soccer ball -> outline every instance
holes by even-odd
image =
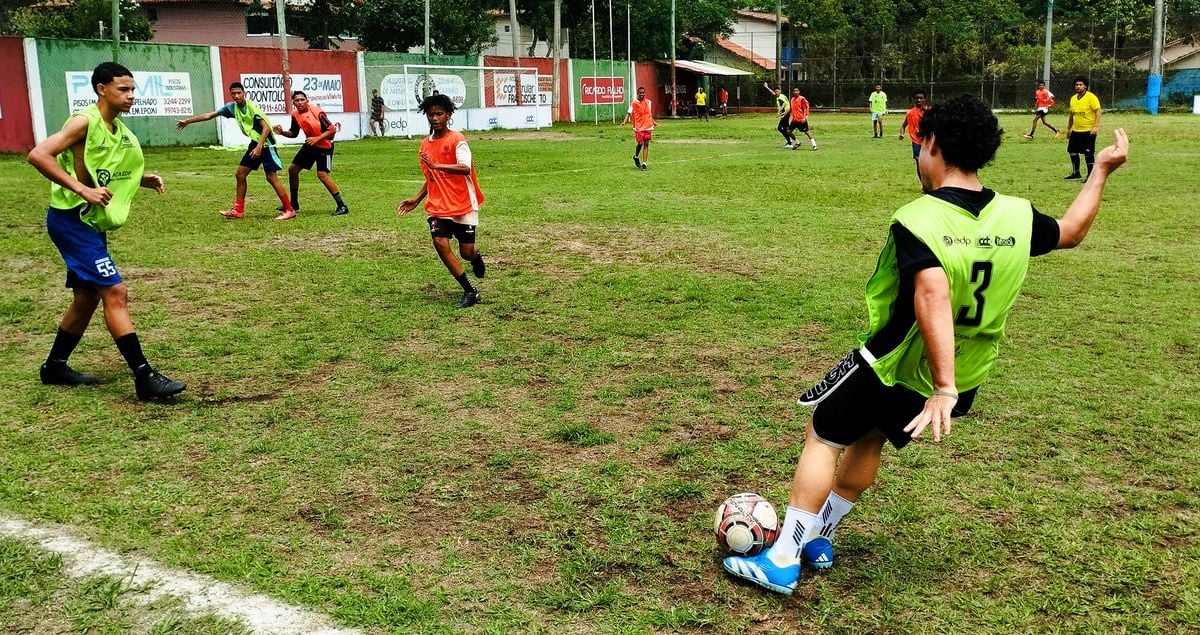
[[[739,493],[727,499],[717,508],[714,520],[714,530],[718,546],[725,553],[743,556],[754,556],[773,544],[778,536],[779,528],[779,520],[775,509],[769,501],[755,493]]]

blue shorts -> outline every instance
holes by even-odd
[[[914,142],[910,145],[912,145],[912,150],[913,158],[915,159],[919,157],[921,149],[921,144]]]
[[[881,120],[886,113],[878,113],[872,112],[871,115],[871,121],[873,122]]]
[[[281,171],[281,161],[274,145],[264,147],[264,148],[257,158],[251,156],[251,151],[259,144],[255,141],[251,141],[239,164],[252,170],[257,170],[260,165],[263,167],[264,172],[269,174]]]
[[[86,205],[69,210],[48,208],[46,225],[49,237],[58,249],[67,267],[66,288],[88,288],[113,286],[121,283],[122,279],[107,250],[107,237],[82,221],[79,216],[86,210]]]

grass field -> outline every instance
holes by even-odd
[[[867,116],[814,115],[819,152],[784,152],[769,116],[660,123],[647,173],[633,169],[629,130],[610,125],[557,126],[551,133],[469,134],[485,196],[479,243],[490,264],[480,307],[456,311],[457,286],[434,256],[420,213],[397,219],[393,208],[420,187],[415,140],[368,140],[339,146],[335,175],[353,212],[339,219],[313,175],[304,175],[301,217],[278,224],[267,185],[254,174],[245,220],[224,222],[215,212],[229,206],[237,153],[202,149],[148,149],[147,168],[166,177],[167,195],[142,192],[129,225],[111,236],[111,251],[131,290],[132,313],[152,364],[190,385],[177,404],[138,404],[127,370],[98,317],[71,361],[105,381],[90,390],[43,387],[36,376],[66,303],[61,262],[44,232],[47,185],[19,156],[0,157],[3,225],[0,278],[0,511],[70,526],[102,545],[247,586],[373,632],[1182,632],[1200,625],[1200,396],[1200,263],[1196,217],[1198,117],[1104,115],[1104,144],[1118,124],[1131,132],[1131,160],[1111,179],[1099,219],[1084,246],[1035,260],[1008,326],[1009,339],[971,414],[940,447],[926,442],[886,453],[879,483],[841,526],[835,569],[805,576],[792,599],[733,582],[721,571],[710,514],[726,495],[755,490],[783,505],[808,414],[793,399],[847,351],[867,319],[862,294],[894,209],[919,194],[907,141],[870,139]],[[84,617],[47,555],[0,543],[0,629],[46,632]],[[1008,135],[984,182],[1059,217],[1080,188],[1069,181],[1065,140],[1022,140],[1029,116],[1002,116]]]

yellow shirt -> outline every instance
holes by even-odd
[[[701,91],[695,95],[695,99],[696,105],[701,106],[706,105],[706,100],[707,96],[705,92]]]
[[[1095,94],[1087,91],[1081,99],[1076,93],[1071,96],[1069,108],[1073,117],[1072,132],[1090,132],[1096,122],[1097,114],[1101,108],[1100,103]]]

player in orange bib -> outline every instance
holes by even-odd
[[[291,207],[297,212],[301,209],[298,198],[300,172],[311,168],[315,165],[318,178],[325,186],[337,205],[332,215],[348,215],[349,210],[342,198],[338,187],[330,176],[334,147],[333,140],[336,130],[322,109],[308,102],[306,94],[302,91],[294,91],[292,101],[295,108],[291,113],[291,125],[288,131],[278,125],[274,126],[275,133],[288,138],[296,138],[302,129],[305,135],[304,145],[299,149],[288,169]]]
[[[632,120],[636,144],[633,160],[636,167],[646,171],[648,159],[649,148],[655,123],[652,114],[653,108],[651,100],[645,98],[645,88],[640,86],[637,90],[637,99],[631,103],[628,112],[621,125],[628,123]]]
[[[817,145],[809,129],[808,117],[810,112],[810,105],[808,101],[800,92],[799,88],[793,86],[790,104],[790,122],[788,128],[793,140],[793,149],[799,149],[801,145],[793,131],[798,130],[806,135],[810,142],[812,151],[817,151]]]
[[[916,167],[918,179],[920,179],[920,169],[919,158],[921,150],[921,140],[918,134],[919,126],[924,114],[929,107],[926,101],[926,93],[922,90],[916,90],[912,96],[914,105],[907,112],[900,128],[898,139],[904,139],[906,130],[912,144],[912,154]]]
[[[471,152],[462,133],[448,129],[448,120],[456,108],[448,95],[433,94],[420,103],[419,110],[425,114],[432,133],[421,142],[419,157],[425,183],[415,196],[400,202],[396,211],[401,217],[415,209],[422,199],[427,199],[425,206],[433,244],[439,257],[464,291],[457,307],[467,308],[480,302],[480,292],[470,282],[462,265],[451,249],[450,238],[458,239],[461,258],[470,262],[476,279],[485,277],[485,263],[476,245],[476,231],[480,206],[484,200],[473,165]]]
[[[1045,118],[1049,110],[1055,104],[1054,95],[1047,89],[1045,81],[1039,81],[1038,86],[1035,92],[1035,111],[1030,132],[1023,136],[1028,139],[1033,139],[1039,121],[1054,132],[1054,138],[1058,138],[1060,134],[1058,130],[1048,123]]]

